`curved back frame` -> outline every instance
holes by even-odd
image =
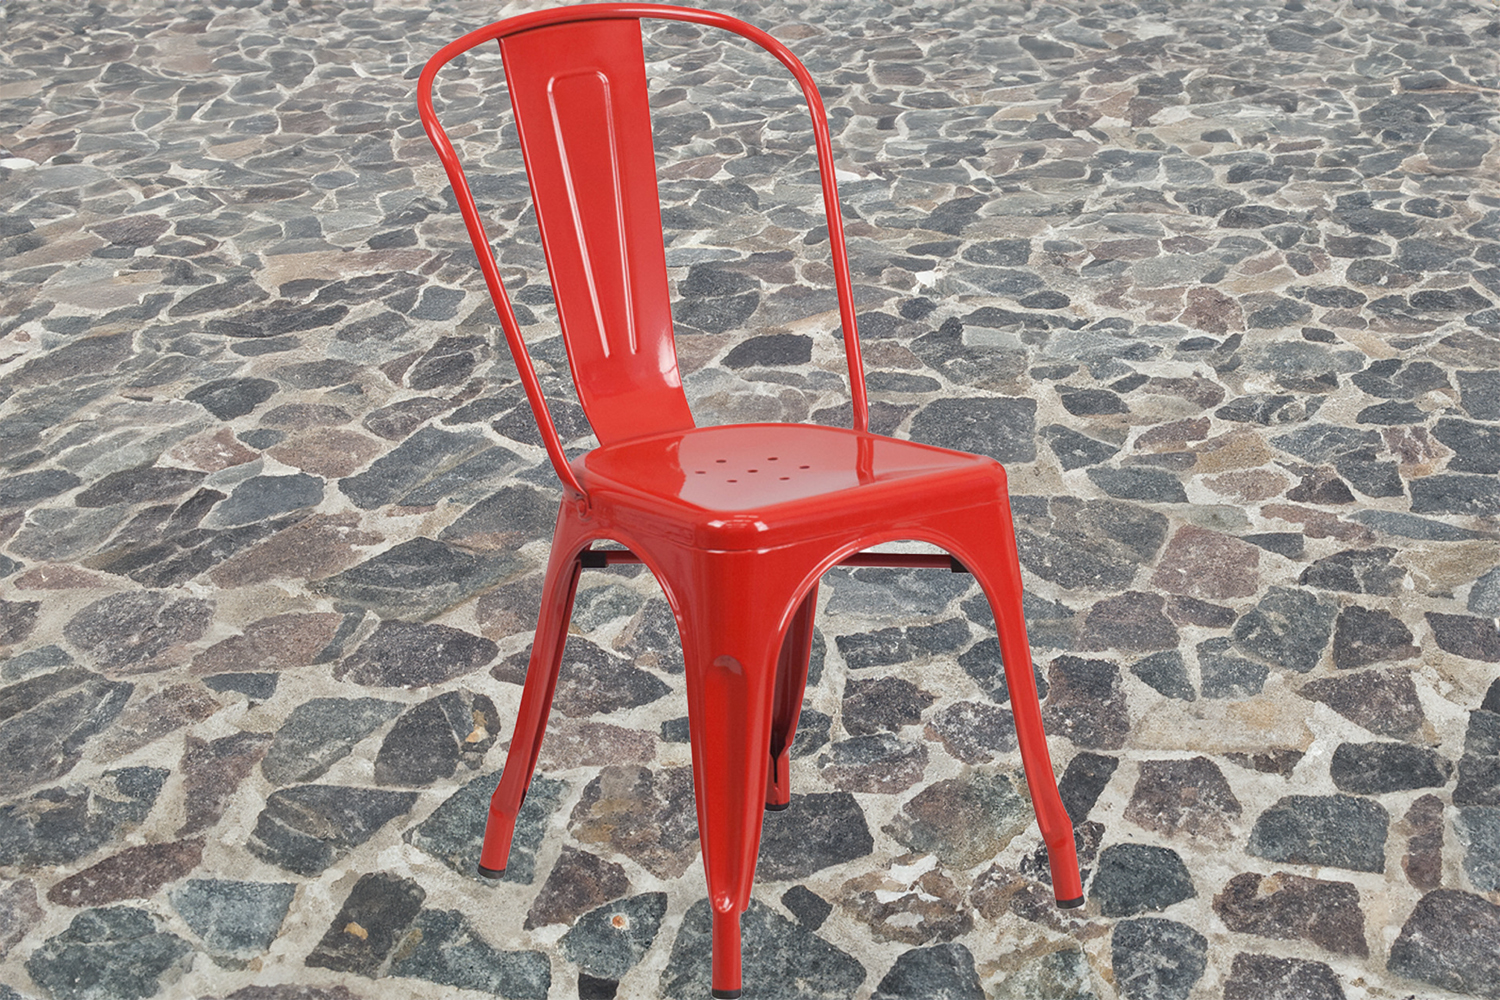
[[[677,373],[666,294],[659,202],[649,211],[624,207],[620,192],[656,194],[648,106],[633,97],[644,98],[644,65],[638,50],[625,48],[625,38],[608,26],[574,37],[539,30],[574,23],[661,19],[697,23],[730,31],[760,45],[788,68],[800,86],[811,116],[849,375],[854,429],[868,431],[868,409],[849,269],[825,108],[810,73],[786,47],[762,30],[725,14],[675,6],[607,3],[572,6],[518,15],[468,33],[438,51],[425,65],[418,84],[419,116],[448,176],[549,457],[569,496],[580,498],[585,494],[567,461],[459,158],[433,107],[432,89],[439,69],[455,57],[489,40],[500,42],[572,372],[584,409],[603,444],[620,438],[617,417],[639,428],[643,410],[654,410],[641,434],[693,426]],[[575,62],[579,38],[593,44],[595,62],[565,75],[516,73],[512,84],[512,63],[553,53]],[[609,367],[626,365],[626,386],[642,384],[656,406],[643,408],[640,395],[612,388],[611,380],[592,371],[607,358]],[[574,115],[601,115],[598,128],[564,135],[559,107]],[[601,184],[578,168],[578,144],[589,166],[612,165],[612,184]],[[590,264],[590,254],[621,257],[612,270]],[[611,99],[611,87],[627,89],[624,102]],[[643,120],[646,159],[642,160],[640,126]]]

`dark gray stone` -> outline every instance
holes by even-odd
[[[1128,669],[1143,682],[1164,696],[1186,701],[1194,701],[1197,696],[1185,665],[1182,655],[1174,649],[1154,654],[1131,664]]]
[[[514,549],[536,540],[550,537],[557,515],[557,501],[548,494],[525,485],[508,485],[473,506],[440,533],[439,539],[472,548],[495,549]],[[429,481],[429,485],[442,480],[440,476]]]
[[[417,687],[443,682],[480,669],[496,655],[497,647],[492,641],[448,626],[412,624],[398,621],[384,621],[354,653],[339,664],[335,671],[335,677],[373,686],[398,687]]]
[[[1419,654],[1418,648],[1413,643],[1413,634],[1399,619],[1387,612],[1350,605],[1339,612],[1333,636],[1333,664],[1340,669],[1350,669],[1384,661],[1411,659]]]
[[[1084,822],[1118,766],[1119,758],[1081,751],[1070,761],[1058,785],[1059,794],[1065,809],[1075,826]]]
[[[1374,733],[1394,737],[1410,736],[1426,719],[1408,670],[1393,668],[1373,668],[1343,677],[1319,678],[1305,684],[1299,692],[1303,697],[1327,704],[1337,712]]]
[[[304,785],[279,790],[269,794],[246,846],[251,853],[279,867],[312,878],[369,839],[388,821],[411,810],[418,793],[386,791],[333,785]]]
[[[781,902],[797,919],[798,923],[809,931],[815,931],[819,929],[833,909],[833,905],[804,886],[799,884],[794,885],[781,896]]]
[[[1445,989],[1495,1000],[1500,997],[1500,907],[1477,895],[1451,889],[1438,889],[1423,896],[1404,925],[1391,950],[1386,968],[1397,975]]]
[[[1451,513],[1493,517],[1500,514],[1500,477],[1459,474],[1442,474],[1414,480],[1410,483],[1411,511],[1420,514],[1432,514]]]
[[[1068,589],[1119,590],[1128,587],[1142,564],[1154,558],[1166,539],[1168,521],[1163,515],[1134,505],[1111,500],[1082,501],[1068,496],[1050,500],[1012,497],[1021,563],[1034,574]]]
[[[757,336],[741,342],[728,352],[722,362],[726,367],[737,370],[757,366],[786,366],[807,364],[812,358],[812,338],[805,335],[785,333]]]
[[[323,775],[333,763],[348,754],[358,742],[401,713],[403,706],[400,702],[376,699],[315,698],[296,706],[277,731],[274,740],[261,765],[263,774],[274,785],[311,781]]]
[[[0,795],[12,795],[69,773],[82,758],[88,742],[105,731],[124,708],[134,688],[131,683],[111,681],[81,668],[67,667],[52,673],[39,675],[0,690],[0,758],[9,763],[0,772]]]
[[[1111,939],[1111,960],[1116,986],[1125,1000],[1186,1000],[1206,969],[1208,944],[1205,937],[1186,925],[1162,918],[1137,918],[1116,923]]]
[[[1396,550],[1391,548],[1368,549],[1348,549],[1320,559],[1305,569],[1296,580],[1304,586],[1353,594],[1372,594],[1387,596],[1397,593],[1401,588],[1401,581],[1407,571],[1394,564]]]
[[[1306,674],[1319,662],[1332,634],[1337,608],[1305,591],[1272,586],[1254,608],[1237,622],[1232,633],[1236,649],[1274,666],[1283,667]]]
[[[1437,421],[1433,428],[1433,436],[1453,450],[1454,454],[1447,464],[1448,472],[1493,475],[1500,472],[1500,427],[1446,417]]]
[[[1470,416],[1479,420],[1500,421],[1500,371],[1479,370],[1477,371],[1458,371],[1456,375],[1461,395],[1461,403]]]
[[[1500,757],[1465,754],[1458,762],[1458,781],[1453,793],[1454,805],[1500,806]]]
[[[753,898],[748,909],[740,916],[743,966],[752,983],[775,984],[777,996],[786,1000],[842,1000],[852,995],[866,979],[866,970],[857,960],[796,922],[787,919]],[[658,995],[664,1000],[700,1000],[710,993],[711,911],[707,900],[700,900],[687,910],[659,982]]]
[[[281,476],[256,476],[242,483],[209,515],[214,527],[234,527],[263,521],[283,513],[317,505],[325,495],[323,479],[303,473]]]
[[[1330,967],[1324,963],[1241,952],[1236,955],[1224,987],[1224,1000],[1344,1000],[1345,996],[1338,977]]]
[[[847,791],[891,793],[904,791],[921,780],[928,758],[926,746],[919,742],[902,740],[890,733],[878,733],[833,743],[818,759],[819,770],[824,779],[834,786]]]
[[[0,677],[7,681],[22,680],[40,673],[50,672],[59,667],[71,666],[75,663],[74,658],[59,646],[51,644],[11,656],[0,664]]]
[[[519,563],[512,554],[473,553],[429,538],[415,538],[385,551],[338,574],[312,585],[312,589],[334,598],[365,606],[385,617],[428,618],[515,572]]]
[[[1500,618],[1500,565],[1480,577],[1471,588],[1466,609],[1477,615],[1487,615]]]
[[[70,864],[108,843],[116,841],[146,819],[170,772],[163,769],[136,766],[108,771],[87,783],[43,790],[26,799],[0,806],[0,863],[26,870]]]
[[[1011,712],[983,702],[966,700],[952,703],[934,714],[928,724],[928,736],[936,735],[951,755],[968,764],[987,763],[997,755],[1011,752],[1018,746]]]
[[[1382,442],[1377,432],[1321,423],[1311,423],[1285,434],[1271,439],[1271,444],[1310,463],[1319,464],[1329,462],[1338,455],[1368,447],[1379,448]]]
[[[1443,614],[1436,612],[1427,612],[1425,616],[1433,631],[1434,637],[1439,647],[1447,652],[1483,662],[1500,662],[1500,632],[1493,618]]]
[[[339,488],[358,508],[369,510],[391,503],[451,468],[491,447],[490,442],[482,435],[474,432],[456,433],[428,426],[414,434],[395,449],[375,461],[366,471],[339,481]]]
[[[428,818],[405,832],[403,840],[436,858],[459,875],[479,879],[475,865],[480,854],[490,799],[501,776],[495,772],[471,779],[435,809]],[[568,788],[565,782],[538,774],[534,776],[518,815],[510,853],[502,881],[529,885],[535,877],[536,857],[546,826]]]
[[[1268,876],[1248,872],[1232,877],[1213,902],[1214,911],[1232,931],[1285,940],[1306,939],[1336,954],[1367,957],[1369,952],[1364,933],[1365,921],[1358,890],[1350,883],[1313,879],[1281,872]]]
[[[586,913],[564,934],[559,943],[565,956],[590,975],[600,978],[619,980],[640,961],[655,940],[666,910],[667,898],[664,892],[652,892],[617,900]]]
[[[47,469],[8,476],[0,480],[0,510],[30,507],[35,501],[55,496],[79,485],[83,481],[73,473],[60,469]]]
[[[190,879],[178,885],[170,894],[172,905],[213,954],[234,959],[248,959],[267,950],[276,936],[285,918],[296,890],[296,884],[234,881],[211,879]]]
[[[1099,601],[1089,610],[1084,620],[1079,641],[1081,649],[1098,651],[1112,649],[1140,652],[1175,649],[1179,640],[1177,628],[1163,612],[1164,598],[1158,595],[1129,591],[1118,596]]]
[[[1110,496],[1119,499],[1167,503],[1187,503],[1187,498],[1184,487],[1176,477],[1166,470],[1134,467],[1115,469],[1102,468],[1089,468],[1087,474],[1091,481]]]
[[[139,591],[111,595],[89,604],[72,617],[62,631],[66,639],[89,659],[106,670],[131,673],[161,668],[153,663],[154,659],[175,645],[189,643],[201,637],[211,622],[214,605],[209,601],[186,597],[178,597],[168,592]]]
[[[60,1000],[138,1000],[155,995],[187,969],[193,949],[189,943],[159,927],[155,918],[146,911],[128,906],[85,910],[74,917],[67,930],[44,941],[26,960],[26,970],[34,981]]]
[[[228,378],[205,383],[188,392],[185,397],[189,401],[198,403],[219,419],[227,421],[249,413],[277,392],[278,387],[274,381],[257,378]]]
[[[179,496],[195,486],[204,478],[204,473],[188,469],[145,466],[111,473],[78,494],[75,498],[75,504],[80,507],[100,507],[114,505],[165,501]]]
[[[853,795],[843,791],[830,793],[793,794],[788,809],[765,814],[756,875],[767,880],[800,880],[831,866],[867,856],[873,851],[874,842],[863,813]]]
[[[1432,749],[1397,742],[1341,743],[1331,759],[1331,777],[1340,791],[1356,794],[1370,795],[1419,788],[1440,788],[1446,784],[1453,771],[1453,763]]]
[[[1064,471],[1100,464],[1109,460],[1119,453],[1120,447],[1089,437],[1062,425],[1052,424],[1042,429],[1042,435],[1059,461]]]
[[[489,993],[507,1000],[546,1000],[551,986],[551,963],[542,951],[501,951],[487,944],[460,911],[423,909],[412,920],[409,931],[388,967],[391,975],[421,979],[447,986]]]
[[[984,1000],[985,994],[981,986],[972,953],[963,944],[947,943],[908,951],[899,956],[891,969],[881,980],[871,1000]]]
[[[322,938],[305,960],[307,966],[354,973],[373,978],[379,973],[387,958],[416,918],[426,894],[417,882],[384,872],[363,875],[352,889]]]
[[[485,754],[494,743],[500,728],[497,710],[490,698],[465,691],[449,691],[413,707],[398,719],[382,742],[374,763],[374,778],[378,785],[424,786],[451,776],[462,762],[473,770],[482,765]]]
[[[1465,849],[1463,865],[1465,874],[1474,888],[1487,892],[1493,892],[1500,888],[1500,806],[1467,806],[1459,809],[1455,827],[1460,841]]]
[[[936,698],[903,678],[883,677],[869,680],[850,679],[845,686],[842,717],[844,729],[855,736],[887,731],[896,732],[905,726],[920,722],[922,713]]]
[[[1345,795],[1319,796],[1285,796],[1259,816],[1251,833],[1247,850],[1252,855],[1286,863],[1328,866],[1378,873],[1385,871],[1385,851],[1389,814],[1377,802]]]
[[[1093,749],[1119,749],[1129,731],[1127,699],[1117,665],[1109,661],[1060,656],[1051,661],[1048,676],[1048,692],[1043,707],[1043,719],[1049,734],[1065,736],[1081,747]]]
[[[553,710],[574,718],[619,711],[652,703],[670,693],[670,689],[661,679],[579,636],[574,636],[567,641],[553,700]],[[496,665],[490,673],[495,679],[523,685],[531,653],[529,647]]]
[[[1102,916],[1123,917],[1149,911],[1158,911],[1196,895],[1192,880],[1179,854],[1168,848],[1142,844],[1122,843],[1105,848],[1100,855],[1090,891],[1091,897],[1098,902]]]
[[[911,440],[991,457],[1002,463],[1032,462],[1036,456],[1035,427],[1036,401],[1029,398],[996,397],[937,398],[920,410],[911,421]]]

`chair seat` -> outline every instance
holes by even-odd
[[[1004,493],[1004,471],[993,459],[849,429],[793,424],[762,423],[704,427],[639,438],[594,449],[572,465],[597,508],[625,506],[635,514],[656,514],[662,531],[679,537],[682,527],[692,526],[691,545],[711,549],[763,548],[787,540],[805,541],[820,535],[856,531],[868,517],[892,527],[904,519],[929,522],[935,512],[993,502]]]

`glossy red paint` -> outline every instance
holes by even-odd
[[[464,36],[438,52],[421,73],[418,96],[421,119],[445,166],[550,457],[564,487],[522,701],[503,776],[492,800],[480,871],[497,876],[505,867],[517,813],[532,777],[558,673],[581,568],[641,561],[656,575],[671,605],[683,643],[697,812],[713,921],[713,994],[738,997],[741,986],[739,915],[749,903],[764,810],[789,803],[788,756],[805,687],[818,580],[833,565],[947,566],[975,574],[994,610],[1023,763],[1061,905],[1083,902],[1071,823],[1060,801],[1045,741],[1022,612],[1022,589],[1004,470],[991,459],[871,434],[830,142],[823,105],[811,77],[791,52],[763,31],[726,15],[686,8],[635,4],[596,4],[536,12],[500,21]],[[761,45],[792,71],[810,105],[851,385],[853,429],[777,424],[695,427],[683,393],[674,353],[639,19],[676,19],[728,30]],[[499,40],[574,382],[600,447],[568,463],[547,409],[460,163],[433,110],[432,89],[439,68],[464,51]],[[863,550],[899,538],[930,542],[954,556],[888,555]],[[590,549],[599,540],[615,540],[629,551]]]

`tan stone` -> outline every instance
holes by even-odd
[[[1171,593],[1207,600],[1220,600],[1255,595],[1259,584],[1259,548],[1235,538],[1188,524],[1177,531],[1165,549],[1158,568],[1151,581],[1154,586]]]
[[[1344,541],[1355,540],[1368,540],[1374,537],[1371,531],[1362,525],[1341,520],[1336,514],[1290,504],[1268,504],[1259,511],[1263,517],[1277,519],[1303,525],[1303,534],[1310,538],[1330,537]]]
[[[232,431],[227,427],[222,427],[211,435],[205,434],[184,440],[167,454],[171,460],[186,467],[209,472],[215,472],[251,461],[258,457],[258,453],[249,449],[235,439]]]
[[[1290,480],[1281,473],[1268,469],[1257,469],[1226,473],[1222,475],[1203,479],[1203,484],[1216,493],[1249,503],[1267,499],[1280,495],[1290,484]]]
[[[386,445],[369,436],[355,431],[317,427],[298,432],[269,450],[268,454],[286,464],[329,479],[339,479],[351,475],[385,450]]]
[[[1275,455],[1256,432],[1249,430],[1234,430],[1210,439],[1192,450],[1198,455],[1197,471],[1207,473],[1240,469],[1258,468],[1270,462]]]

